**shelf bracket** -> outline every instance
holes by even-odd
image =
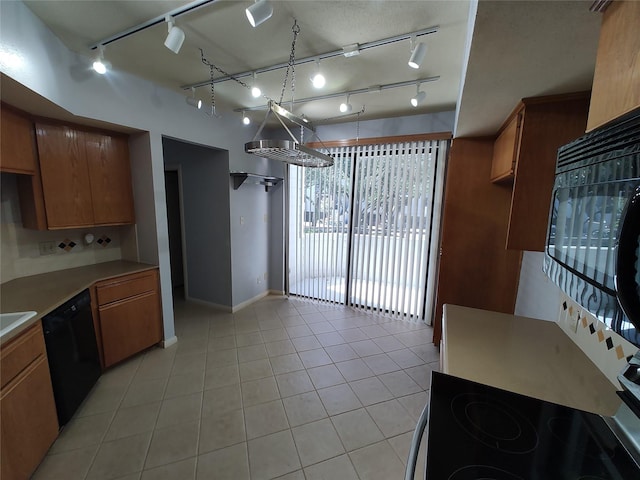
[[[233,187],[236,191],[240,186],[244,184],[248,178],[255,180],[251,183],[262,185],[265,187],[265,191],[268,192],[269,188],[273,187],[277,185],[283,180],[282,178],[256,174],[244,172],[230,172],[230,175],[233,179]]]

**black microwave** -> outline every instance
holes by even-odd
[[[560,148],[558,154],[546,245],[545,272],[564,292],[627,340],[640,348],[640,246],[640,108]]]

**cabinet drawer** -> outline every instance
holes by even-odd
[[[37,358],[45,353],[45,348],[41,325],[39,320],[35,325],[12,341],[5,348],[3,346],[0,364],[0,375],[2,388],[19,374],[23,370]]]
[[[142,294],[147,292],[151,292],[157,290],[157,277],[155,271],[150,271],[132,275],[120,277],[117,279],[97,284],[96,290],[98,303],[101,306],[116,301]]]

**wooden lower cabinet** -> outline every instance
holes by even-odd
[[[40,321],[36,325],[3,347],[2,354],[2,362],[11,365],[12,370],[21,370],[13,379],[2,378],[3,385],[0,396],[1,432],[0,447],[1,451],[0,468],[0,479],[5,480],[26,480],[32,475],[58,434],[58,425],[55,404]]]
[[[95,297],[97,304],[98,321],[105,369],[160,342],[162,338],[162,328],[157,269],[145,272],[122,276],[96,284]]]

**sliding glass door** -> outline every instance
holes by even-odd
[[[442,192],[443,167],[448,141],[419,141],[333,148],[330,153],[335,159],[334,167],[318,169],[290,166],[289,177],[289,293],[296,295],[414,318],[425,318],[425,304],[429,295],[429,269],[434,266],[437,249],[437,230]]]

